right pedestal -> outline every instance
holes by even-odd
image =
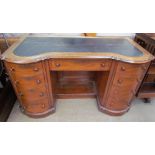
[[[131,102],[137,91],[141,83],[148,68],[149,64],[150,63],[142,64],[138,64],[126,63],[117,61],[113,61],[112,67],[110,72],[106,86],[106,88],[102,87],[102,82],[106,81],[104,80],[105,76],[103,72],[98,79],[98,83],[97,87],[98,93],[97,98],[98,102],[98,106],[99,110],[103,112],[111,115],[118,116],[123,114],[129,110],[131,103]],[[104,93],[102,92],[105,92],[104,95],[100,95]]]

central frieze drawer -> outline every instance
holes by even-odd
[[[55,60],[50,60],[49,62],[50,66],[50,70],[57,71],[106,71],[110,70],[111,65],[112,61],[113,60],[106,59],[108,60],[103,59],[105,60],[89,60],[85,59],[81,60],[76,60],[78,59],[75,60],[71,59],[73,60],[64,59],[66,60],[62,59],[53,59]]]

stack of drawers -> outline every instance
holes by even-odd
[[[106,104],[105,107],[110,110],[111,109],[118,111],[127,111],[130,107],[130,102],[136,93],[139,87],[142,80],[143,80],[144,74],[146,71],[149,65],[149,64],[140,65],[136,64],[134,66],[130,64],[121,62],[119,62],[117,67],[116,68],[115,77],[112,82],[109,91],[108,96],[108,100],[104,103]]]
[[[22,104],[23,110],[27,111],[29,113],[42,113],[48,110],[49,108],[49,102],[47,94],[47,88],[45,80],[42,65],[40,61],[39,63],[27,64],[19,65],[11,63],[7,63],[7,68],[9,68],[8,72],[11,78],[11,80],[16,91],[17,96],[19,100]]]

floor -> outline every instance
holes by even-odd
[[[54,114],[44,118],[38,119],[34,119],[24,115],[20,111],[18,106],[18,102],[17,101],[12,111],[8,120],[8,122],[151,122],[155,121],[155,99],[152,99],[151,103],[143,103],[142,100],[136,99],[132,102],[132,106],[129,112],[122,116],[112,117],[114,116],[109,116],[97,110],[96,101],[95,99],[60,99],[58,100],[57,101],[57,110]]]

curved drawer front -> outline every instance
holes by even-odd
[[[126,78],[133,79],[136,77],[141,77],[140,75],[147,71],[149,65],[148,63],[144,64],[131,64],[120,62],[119,63],[119,64],[117,68],[117,76],[121,76],[123,78],[128,79]]]
[[[17,92],[18,90],[18,95],[17,93],[18,97],[22,100],[22,102],[34,100],[40,99],[44,99],[42,98],[46,99],[48,96],[46,92],[46,90],[42,90],[32,89],[34,91],[28,90],[27,91],[18,89]]]
[[[33,100],[26,102],[25,100],[25,103],[23,105],[24,110],[25,110],[30,113],[35,113],[33,114],[38,113],[42,113],[48,110],[49,109],[49,105],[48,104],[47,105],[48,101],[47,99],[43,99],[39,100]]]
[[[31,90],[32,88],[38,90],[46,89],[45,86],[46,88],[44,77],[41,73],[40,75],[35,76],[19,77],[15,75],[12,75],[13,79],[14,79],[14,83],[16,87],[21,89],[24,90]],[[33,93],[33,90],[32,91]]]
[[[132,81],[124,81],[120,84],[119,84],[116,79],[116,81],[113,82],[118,84],[115,84],[111,87],[113,87],[109,95],[108,99],[106,103],[106,107],[109,109],[118,110],[123,110],[129,107],[130,103],[130,101],[132,98],[134,94],[134,92],[136,88],[137,83],[136,80]]]
[[[130,104],[130,103],[136,92],[142,80],[149,65],[149,64],[138,65],[136,64],[131,64],[119,62],[117,67],[116,70],[115,75],[110,88],[109,90],[109,94],[108,94],[106,103],[105,104],[106,108],[113,110],[119,111],[124,110],[129,108]]]
[[[109,59],[105,60],[106,59],[102,60],[101,59],[99,60],[95,60],[91,59],[93,60],[83,59],[84,60],[80,59],[81,60],[77,59],[71,59],[73,60],[65,59],[52,59],[54,60],[49,60],[50,68],[50,70],[57,71],[105,71],[110,70],[111,65],[112,61],[112,60]]]
[[[19,64],[9,63],[7,61],[8,71],[12,74],[14,74],[19,77],[28,76],[33,76],[39,74],[43,74],[42,70],[42,66],[41,62],[29,64],[21,64],[17,65]]]
[[[40,113],[46,111],[49,107],[50,106],[49,104],[47,88],[43,71],[42,64],[40,63],[29,64],[21,65],[9,63],[6,63],[7,68],[13,85],[16,91],[16,94],[22,105],[25,110],[26,111],[30,113]]]

